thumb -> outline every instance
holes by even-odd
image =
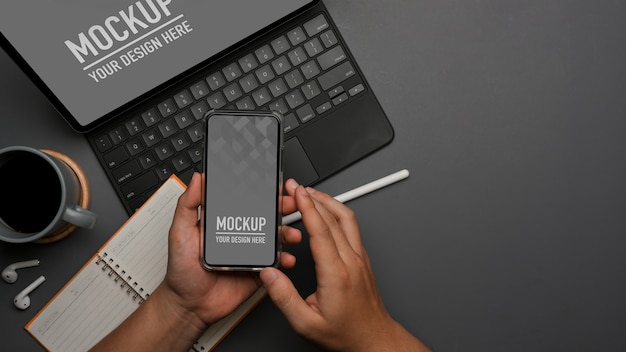
[[[309,307],[299,294],[292,282],[284,273],[277,269],[268,267],[261,271],[260,276],[261,280],[271,299],[274,303],[284,315],[297,332],[298,330],[296,324],[303,323],[311,313]]]

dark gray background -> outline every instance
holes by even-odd
[[[543,0],[424,1],[408,0],[325,1],[395,128],[397,137],[389,146],[317,186],[333,195],[406,167],[412,172],[409,179],[350,203],[358,218],[384,299],[392,316],[438,351],[622,351],[626,349],[626,255],[626,63],[626,3],[621,1]],[[45,246],[0,244],[0,266],[32,258],[42,259],[41,267],[21,270],[19,281],[11,286],[0,281],[1,337],[6,350],[38,350],[38,344],[22,329],[25,324],[127,217],[84,138],[73,133],[5,54],[0,54],[0,98],[3,116],[0,125],[1,145],[21,144],[56,149],[72,156],[85,168],[93,188],[92,209],[101,216],[95,230],[76,232],[62,242]],[[266,299],[222,343],[216,351],[313,351],[317,350],[296,336],[274,306]],[[290,273],[305,296],[314,288],[313,265],[305,246],[290,248],[299,256],[297,266]],[[12,307],[13,296],[42,273],[49,279],[31,295],[33,307],[23,312]]]

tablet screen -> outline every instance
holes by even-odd
[[[9,44],[21,57],[38,84],[75,129],[86,130],[101,118],[180,74],[311,2],[311,0],[225,0],[221,1],[191,0],[118,0],[96,1],[66,0],[21,0],[17,1],[3,1],[0,5],[0,29],[4,37],[3,45]]]

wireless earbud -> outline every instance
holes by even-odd
[[[20,269],[29,267],[38,266],[40,262],[36,259],[34,260],[25,261],[21,262],[18,262],[11,264],[4,269],[1,274],[3,279],[8,283],[14,283],[17,279],[18,275],[17,274],[16,269]]]
[[[30,305],[30,297],[28,296],[31,292],[45,281],[45,276],[41,276],[14,297],[14,304],[17,309],[23,310],[27,309]]]

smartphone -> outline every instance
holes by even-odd
[[[204,122],[205,126],[204,131],[203,196],[200,221],[202,230],[202,263],[207,270],[225,270],[258,271],[266,267],[279,265],[280,252],[279,227],[281,223],[282,155],[283,141],[282,117],[279,113],[268,111],[240,111],[214,110],[207,113]]]

